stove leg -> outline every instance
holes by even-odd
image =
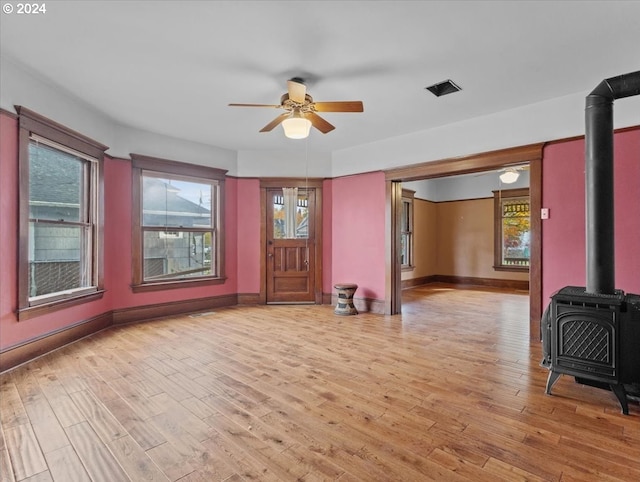
[[[629,415],[628,406],[628,402],[627,398],[626,391],[623,385],[619,384],[611,384],[610,387],[612,391],[618,399],[620,404],[622,413],[625,415]]]
[[[550,370],[549,373],[546,386],[546,394],[551,394],[551,390],[553,386],[561,375],[561,373],[554,372],[553,370]]]

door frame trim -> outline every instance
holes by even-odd
[[[315,290],[314,295],[315,304],[322,304],[323,300],[322,290],[323,286],[322,268],[323,264],[322,255],[323,251],[322,210],[322,192],[323,178],[269,178],[260,180],[260,283],[259,304],[267,305],[267,225],[267,189],[292,187],[303,188],[315,188],[315,247],[314,286]]]

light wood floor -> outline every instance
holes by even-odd
[[[543,394],[547,371],[539,367],[541,345],[528,342],[528,296],[487,290],[453,290],[442,284],[405,291],[404,314],[392,317],[366,314],[348,317],[334,316],[331,306],[281,306],[235,307],[197,316],[186,316],[109,329],[1,375],[0,478],[4,481],[125,481],[129,480],[238,481],[338,480],[343,481],[640,481],[640,406],[631,403],[629,416],[621,415],[616,398],[609,392],[576,384],[571,377],[560,378],[551,397]]]

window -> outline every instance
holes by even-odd
[[[401,228],[401,269],[406,270],[413,269],[413,206],[415,191],[404,189],[402,191],[402,213],[400,230]]]
[[[217,169],[181,163],[132,154],[134,181],[134,213],[137,218],[134,223],[133,254],[134,263],[133,284],[134,291],[149,291],[223,282],[222,202],[225,171]]]
[[[294,187],[290,188],[284,187],[282,189],[283,195],[273,195],[273,235],[274,239],[307,239],[309,236],[309,199],[307,190]]]
[[[494,238],[495,242],[494,257],[494,269],[505,271],[528,271],[530,258],[530,211],[529,188],[494,191]]]
[[[20,139],[19,162],[20,167],[19,270],[19,319],[24,319],[73,304],[94,299],[102,295],[102,225],[101,221],[102,201],[102,161],[106,147],[22,107],[17,107],[20,118]]]

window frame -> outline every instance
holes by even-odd
[[[226,280],[225,269],[224,229],[225,223],[225,182],[227,170],[192,164],[132,153],[130,155],[132,162],[132,282],[131,287],[134,293],[223,284]],[[153,177],[159,177],[187,181],[217,184],[217,212],[212,213],[212,227],[213,239],[218,240],[215,247],[217,264],[214,270],[217,274],[190,278],[144,281],[144,234],[142,204],[143,189],[142,185],[144,172],[148,172]],[[188,227],[183,229],[189,231]]]
[[[408,240],[407,244],[408,256],[408,263],[401,263],[401,271],[410,271],[415,269],[414,260],[414,205],[415,191],[407,189],[402,189],[401,202],[400,236],[400,254],[403,255],[403,239],[405,236]],[[404,217],[404,206],[407,205],[408,213],[408,230],[403,231]]]
[[[530,209],[531,207],[531,201],[529,188],[517,188],[511,189],[493,191],[494,199],[494,270],[499,271],[503,271],[527,273],[530,269],[530,259],[528,266],[503,265],[502,261],[503,246],[502,229],[502,201],[516,198],[528,198]],[[531,210],[529,217],[531,223]]]
[[[19,118],[18,161],[19,176],[18,263],[18,287],[17,314],[18,320],[24,320],[80,304],[100,299],[104,292],[104,158],[107,147],[90,138],[22,106],[15,106]],[[90,169],[91,185],[84,199],[88,204],[89,215],[88,220],[92,233],[91,258],[88,262],[91,272],[92,286],[84,289],[61,291],[32,300],[29,294],[29,241],[30,209],[29,205],[30,189],[29,183],[30,169],[29,146],[33,138],[38,139],[54,148],[85,159],[92,163]]]

